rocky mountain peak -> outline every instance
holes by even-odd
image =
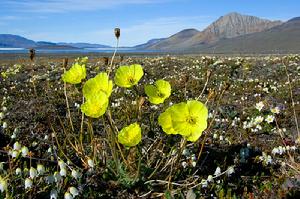
[[[236,12],[233,12],[221,17],[217,20],[214,22],[203,31],[204,34],[209,34],[211,39],[212,37],[217,39],[224,38],[232,38],[238,36],[262,31],[268,29],[281,24],[283,22],[279,21],[274,21],[263,19],[253,16],[243,15]]]

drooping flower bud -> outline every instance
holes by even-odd
[[[120,36],[120,28],[115,28],[114,30],[115,36],[118,40]]]

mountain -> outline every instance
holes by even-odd
[[[211,45],[206,47],[200,46],[194,46],[190,51],[212,52],[221,53],[263,53],[279,53],[300,52],[300,17],[296,17],[282,24],[266,30],[259,32],[245,35],[233,38],[225,39],[219,41]]]
[[[36,45],[37,44],[33,41],[17,35],[7,34],[0,34],[0,47],[4,47],[19,48],[28,48],[32,47]]]
[[[143,44],[137,45],[132,48],[139,49],[144,49],[149,47],[155,44],[164,40],[166,38],[161,38],[157,39],[152,39]]]
[[[185,29],[169,37],[148,47],[147,49],[154,50],[165,50],[174,49],[174,47],[179,48],[180,48],[180,45],[177,44],[181,44],[200,33],[198,30],[194,29]]]
[[[164,50],[171,49],[175,46],[178,46],[178,44],[183,43],[187,40],[191,38],[200,33],[198,30],[194,29],[185,29],[173,35],[168,38],[164,39],[161,41],[155,43],[147,47],[147,49],[152,50]]]
[[[7,34],[0,34],[0,48],[28,48],[49,49],[68,49],[89,48],[110,48],[110,46],[98,44],[80,43],[56,43],[45,41],[38,41],[36,42],[23,37],[17,35]]]
[[[56,46],[57,44],[52,42],[42,41],[38,41],[37,43],[36,41],[36,46]]]
[[[186,31],[184,30],[168,38],[149,47],[147,49],[172,50],[180,50],[193,48],[196,46],[205,46],[221,39],[231,38],[252,33],[263,31],[269,29],[282,23],[281,21],[272,21],[264,19],[259,18],[254,16],[242,15],[238,13],[234,12],[221,17],[206,28],[202,31],[197,31],[194,29],[188,29],[190,30],[194,30],[190,35],[188,34],[184,37],[176,37],[176,35],[180,35]]]
[[[60,45],[64,45],[71,46],[77,48],[111,48],[111,46],[98,44],[82,43],[67,43],[61,42],[57,44]]]

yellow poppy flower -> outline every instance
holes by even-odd
[[[134,123],[130,125],[126,127],[125,127],[119,132],[118,137],[118,142],[122,144],[126,147],[130,147],[135,146],[141,141],[142,134],[141,136],[141,129],[139,124],[138,123]]]
[[[92,78],[87,81],[86,82],[83,87],[83,94],[85,98],[89,98],[92,96],[97,95],[100,91],[104,92],[107,96],[108,97],[111,95],[113,86],[113,82],[110,80],[109,79],[107,74],[103,72],[104,73],[99,73],[98,75],[93,78]]]
[[[108,106],[108,98],[106,94],[104,92],[100,91],[95,95],[89,96],[89,98],[87,98],[85,103],[81,105],[81,111],[86,115],[93,118],[97,118],[101,116],[105,113]]]
[[[207,128],[207,123],[208,111],[204,104],[200,102],[195,100],[191,100],[191,101],[179,103],[174,105],[170,107],[163,113],[159,116],[158,121],[164,132],[168,134],[179,134],[185,137],[189,141],[195,142],[201,136],[203,131]]]
[[[62,79],[65,82],[73,84],[77,84],[81,82],[82,80],[86,78],[86,69],[85,65],[80,65],[79,63],[75,63],[70,69],[63,74]]]
[[[114,80],[117,85],[121,87],[129,88],[137,84],[143,75],[143,70],[142,66],[138,64],[133,64],[135,65],[125,66],[121,66],[117,69],[116,74]]]
[[[165,99],[166,99],[170,96],[171,92],[171,86],[168,81],[162,80],[157,80],[155,83],[155,85],[146,85],[145,88],[145,92],[149,98],[149,101],[154,104],[158,104],[163,103]]]

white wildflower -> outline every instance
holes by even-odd
[[[36,169],[33,167],[31,167],[29,171],[30,178],[33,179],[38,175],[36,174],[38,174]]]
[[[12,158],[14,158],[18,157],[19,153],[19,151],[14,150],[10,152],[12,153],[11,154]]]
[[[53,176],[55,180],[55,182],[59,182],[62,178],[59,172],[56,171],[56,173],[55,171]]]
[[[217,167],[214,173],[214,176],[217,176],[221,174],[221,170],[220,167]]]
[[[37,166],[37,170],[39,174],[39,175],[43,175],[45,172],[45,168],[42,164],[38,164]]]
[[[5,180],[0,176],[0,191],[3,192],[7,190],[7,181]]]
[[[279,114],[280,112],[280,111],[279,107],[274,107],[276,108],[271,108],[271,112],[275,114]]]
[[[210,174],[207,178],[207,182],[213,182],[213,176],[211,175]]]
[[[66,168],[66,163],[64,161],[60,160],[59,159],[58,164],[60,168],[61,169]]]
[[[19,142],[15,142],[13,146],[13,149],[16,150],[20,150],[22,146],[21,145]]]
[[[197,164],[194,160],[192,163],[193,168],[194,167],[196,167],[196,163]]]
[[[260,124],[259,123],[263,122],[264,118],[261,116],[257,116],[254,120],[255,125],[256,124]]]
[[[272,123],[274,121],[275,117],[272,115],[268,115],[265,120],[267,123]]]
[[[234,166],[229,166],[226,172],[228,176],[229,176],[234,173]]]
[[[88,158],[87,162],[89,166],[89,167],[94,168],[95,164],[94,166],[94,161],[92,159]]]
[[[73,197],[69,192],[65,192],[64,197],[64,199],[73,199]]]
[[[16,175],[21,175],[22,173],[22,172],[21,168],[17,168],[15,171]]]
[[[51,190],[50,195],[50,199],[57,199],[58,198],[58,194],[57,190]]]
[[[213,134],[213,139],[217,139],[218,138],[218,134],[216,133]]]
[[[187,165],[187,161],[186,163],[185,161],[181,163],[182,167],[185,168],[186,168],[188,164]]]
[[[276,146],[275,148],[273,148],[271,153],[274,155],[279,154],[279,150]]]
[[[77,170],[73,169],[71,173],[71,174],[75,179],[79,179],[81,176],[81,175]]]
[[[256,103],[255,108],[259,110],[260,111],[263,109],[264,105],[265,104],[261,101],[262,102]]]
[[[202,188],[207,188],[208,184],[207,180],[203,179],[201,180]]]
[[[67,175],[67,171],[66,168],[61,168],[60,173],[61,176],[66,176]]]
[[[78,189],[74,187],[70,187],[69,190],[73,197],[77,197],[75,196],[79,195],[79,193]]]
[[[32,187],[33,183],[31,179],[30,178],[26,178],[25,181],[25,189],[29,189],[28,188],[30,189]]]
[[[28,155],[29,151],[27,147],[25,146],[23,146],[21,150],[22,154],[22,157],[26,157]]]
[[[221,134],[219,137],[220,142],[221,141],[225,140],[224,139],[224,138]]]

